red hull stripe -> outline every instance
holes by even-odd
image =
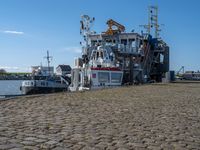
[[[104,67],[102,68],[92,67],[91,70],[96,70],[109,71],[122,71],[118,68]]]

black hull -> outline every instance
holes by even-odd
[[[40,94],[54,93],[57,92],[67,91],[67,88],[58,88],[44,87],[22,87],[22,93],[25,95]]]

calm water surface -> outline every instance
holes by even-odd
[[[0,80],[0,98],[4,96],[20,95],[22,94],[20,90],[20,86],[22,85],[22,81],[24,80]]]

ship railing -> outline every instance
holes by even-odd
[[[69,82],[65,79],[63,78],[65,77],[60,76],[61,80],[61,83],[64,83],[69,86]]]

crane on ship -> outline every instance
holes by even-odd
[[[119,23],[111,19],[110,19],[107,21],[108,29],[105,33],[109,35],[114,35],[112,34],[120,33],[125,31],[125,27]],[[113,29],[113,27],[114,26],[118,29]]]

